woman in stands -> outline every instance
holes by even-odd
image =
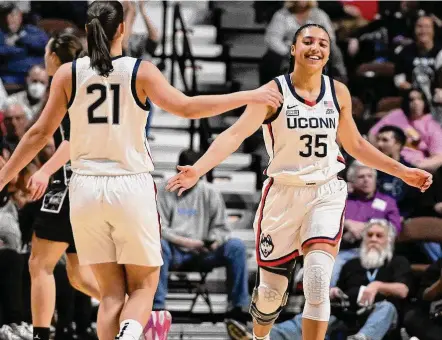
[[[168,190],[179,190],[179,194],[194,185],[198,179],[221,162],[238,148],[244,140],[263,125],[264,136],[270,159],[261,201],[255,220],[257,261],[259,266],[257,285],[253,293],[250,311],[254,319],[254,339],[268,340],[271,328],[288,298],[288,289],[296,257],[304,254],[304,292],[306,301],[303,313],[303,340],[324,340],[330,314],[329,286],[335,257],[338,251],[347,191],[346,183],[336,176],[345,167],[337,141],[337,137],[347,152],[369,166],[399,177],[405,182],[424,191],[429,187],[432,181],[431,175],[423,170],[408,168],[381,153],[360,135],[352,118],[351,99],[347,86],[322,74],[330,54],[330,37],[322,25],[308,24],[297,30],[291,49],[291,55],[294,60],[292,73],[279,76],[265,86],[279,90],[285,99],[283,105],[276,110],[260,104],[249,105],[245,112],[235,124],[218,136],[204,156],[193,166],[178,167],[182,171],[169,180]]]
[[[283,98],[277,90],[268,88],[217,96],[203,96],[189,97],[172,87],[153,64],[122,55],[122,42],[125,29],[123,21],[123,7],[119,1],[95,1],[88,7],[86,26],[89,56],[62,65],[54,75],[48,101],[38,121],[28,130],[8,162],[0,171],[0,188],[4,187],[45,145],[57,128],[68,110],[71,124],[70,141],[70,155],[73,173],[69,183],[70,216],[80,264],[90,265],[98,282],[101,298],[97,324],[99,340],[112,340],[117,335],[119,340],[138,340],[151,313],[153,297],[158,284],[159,268],[162,264],[160,241],[160,224],[155,197],[155,187],[151,174],[153,166],[144,130],[149,109],[149,99],[165,110],[182,117],[191,118],[210,117],[250,103],[259,103],[278,108]],[[125,302],[126,292],[129,297]]]
[[[401,108],[391,111],[376,123],[369,131],[369,140],[375,143],[378,131],[384,126],[391,125],[396,126],[403,130],[407,138],[406,143],[401,153],[406,161],[415,166],[433,173],[442,166],[442,128],[440,124],[434,117],[430,110],[430,106],[423,91],[419,89],[404,90]]]

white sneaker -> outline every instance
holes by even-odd
[[[25,323],[27,322],[22,322],[22,324],[28,331],[29,332],[32,334],[33,334],[33,325],[31,324]]]
[[[362,333],[357,333],[357,334],[349,336],[348,338],[347,336],[347,340],[370,340],[370,338],[366,335]]]
[[[13,323],[9,325],[14,333],[14,334],[18,335],[21,339],[26,340],[33,340],[33,334],[29,329],[25,323],[18,325],[14,323]]]
[[[21,337],[15,334],[14,333],[11,327],[7,325],[3,325],[0,329],[0,338],[3,340],[23,340]]]

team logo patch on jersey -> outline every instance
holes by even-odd
[[[270,235],[266,235],[262,234],[261,237],[260,244],[260,248],[261,252],[266,259],[273,251],[274,247],[272,240],[272,239]]]

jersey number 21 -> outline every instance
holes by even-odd
[[[88,122],[91,124],[103,124],[108,123],[108,116],[102,117],[104,116],[98,117],[94,115],[94,111],[106,101],[107,97],[107,89],[105,85],[101,84],[92,84],[87,87],[87,93],[91,94],[97,91],[100,92],[100,96],[94,103],[89,106],[88,111]],[[112,124],[119,124],[119,120],[120,84],[111,84],[110,88],[112,92]]]

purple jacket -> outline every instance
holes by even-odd
[[[376,191],[374,196],[370,199],[365,199],[355,195],[351,194],[348,196],[345,214],[345,219],[348,219],[360,222],[367,222],[371,219],[384,219],[390,221],[396,228],[397,233],[400,233],[402,228],[401,223],[401,217],[395,200],[389,196]]]

